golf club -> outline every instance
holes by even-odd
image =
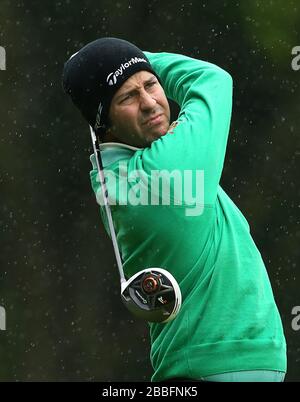
[[[89,126],[91,135],[94,153],[102,191],[104,205],[107,217],[110,232],[120,277],[121,291],[121,299],[129,311],[139,318],[152,322],[156,322],[165,323],[175,318],[181,307],[181,302],[182,298],[180,288],[176,280],[171,273],[164,269],[160,268],[147,268],[138,272],[127,280],[125,277],[119,249],[116,238],[108,197],[108,193],[104,176],[102,160],[100,152],[99,142],[95,133],[91,126]]]

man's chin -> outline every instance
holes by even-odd
[[[145,141],[145,144],[146,142],[148,146],[149,145],[154,141],[157,140],[166,134],[167,134],[167,129],[166,131],[164,127],[163,129],[160,130],[158,129],[154,131],[154,129],[152,132],[148,132],[144,137]]]
[[[163,133],[159,132],[161,133],[155,133],[148,137],[148,142],[151,143],[154,141],[158,140],[159,139],[167,133]]]
[[[160,127],[162,128],[156,130],[153,134],[153,138],[154,137],[157,139],[163,136],[167,133],[168,129],[167,127],[166,129],[164,125],[163,127]]]

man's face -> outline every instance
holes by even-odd
[[[139,147],[144,147],[148,146],[155,140],[166,134],[170,123],[170,111],[169,104],[163,89],[155,76],[149,72],[145,71],[140,71],[131,76],[121,87],[116,93],[112,100],[109,112],[109,117],[111,124],[105,140],[120,142]]]

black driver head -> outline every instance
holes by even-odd
[[[159,322],[164,323],[170,321],[175,318],[181,306],[181,294],[179,286],[174,277],[166,270],[159,268],[149,268],[139,272],[129,279],[123,286],[121,292],[121,298],[128,310],[138,317],[146,320],[150,322]]]

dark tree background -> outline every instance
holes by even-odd
[[[6,49],[6,71],[0,71],[0,192],[0,305],[6,309],[6,331],[0,331],[0,380],[64,380],[147,381],[152,373],[149,357],[149,340],[147,324],[133,318],[121,303],[119,295],[119,280],[112,247],[102,227],[99,212],[89,180],[91,146],[88,127],[61,89],[61,75],[64,62],[83,45],[101,36],[116,36],[133,42],[144,50],[182,53],[218,64],[232,74],[234,82],[233,114],[225,164],[221,184],[249,220],[254,239],[263,256],[282,318],[288,345],[288,381],[300,380],[300,332],[292,328],[292,308],[300,305],[299,244],[299,182],[300,72],[292,69],[292,48],[300,44],[300,7],[298,1],[279,0],[249,1],[212,0],[208,1],[130,1],[88,0],[84,2],[68,1],[22,1],[0,0],[0,45]]]

